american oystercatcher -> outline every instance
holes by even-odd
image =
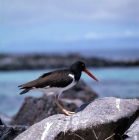
[[[73,114],[76,112],[72,112],[68,111],[61,106],[58,101],[59,98],[61,93],[66,90],[70,88],[76,84],[79,80],[81,76],[82,71],[84,71],[86,73],[96,81],[98,82],[97,78],[96,78],[85,68],[85,64],[83,62],[79,61],[78,61],[71,65],[71,67],[69,69],[57,70],[51,72],[45,73],[43,75],[36,79],[27,83],[23,84],[17,87],[21,87],[19,88],[24,90],[19,94],[24,94],[30,91],[40,91],[46,94],[51,93],[53,93],[55,96],[55,102],[58,107],[60,112],[64,114],[69,115]]]

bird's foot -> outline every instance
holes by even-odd
[[[57,99],[55,99],[55,102],[58,107],[60,113],[61,111],[61,113],[66,115],[69,116],[75,113],[75,112],[68,111],[62,107],[59,103]]]
[[[60,112],[63,114],[64,114],[68,116],[75,114],[75,112],[72,112],[67,110],[63,108],[62,111],[60,108],[59,111]]]

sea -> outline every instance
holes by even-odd
[[[115,97],[124,98],[122,99],[129,98],[139,98],[139,66],[135,66],[137,67],[109,67],[103,68],[88,68],[88,69],[99,81],[100,82],[96,82],[83,72],[82,75],[81,79],[93,90],[98,94],[98,98],[114,96]],[[18,85],[25,83],[34,79],[37,78],[44,73],[54,70],[55,69],[47,69],[43,70],[28,70],[8,71],[0,71],[0,114],[4,114],[10,116],[12,116],[16,114],[20,108],[24,100],[24,98],[29,96],[36,97],[41,97],[43,93],[39,92],[30,92],[26,94],[22,95],[18,94],[21,92],[18,87]],[[136,59],[139,55],[136,54],[136,57],[131,53],[133,57],[129,59]],[[121,57],[121,54],[119,58],[113,58],[116,60],[121,59],[125,59]],[[125,54],[123,56],[127,58],[130,58]],[[130,54],[129,52],[128,55]]]

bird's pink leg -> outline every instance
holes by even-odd
[[[68,111],[62,107],[59,103],[57,99],[55,99],[55,102],[58,107],[58,108],[60,111],[62,113],[69,116],[75,113],[76,112],[72,112]]]

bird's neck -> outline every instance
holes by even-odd
[[[76,69],[76,70],[71,69],[75,77],[75,81],[78,82],[81,76],[81,71]]]

